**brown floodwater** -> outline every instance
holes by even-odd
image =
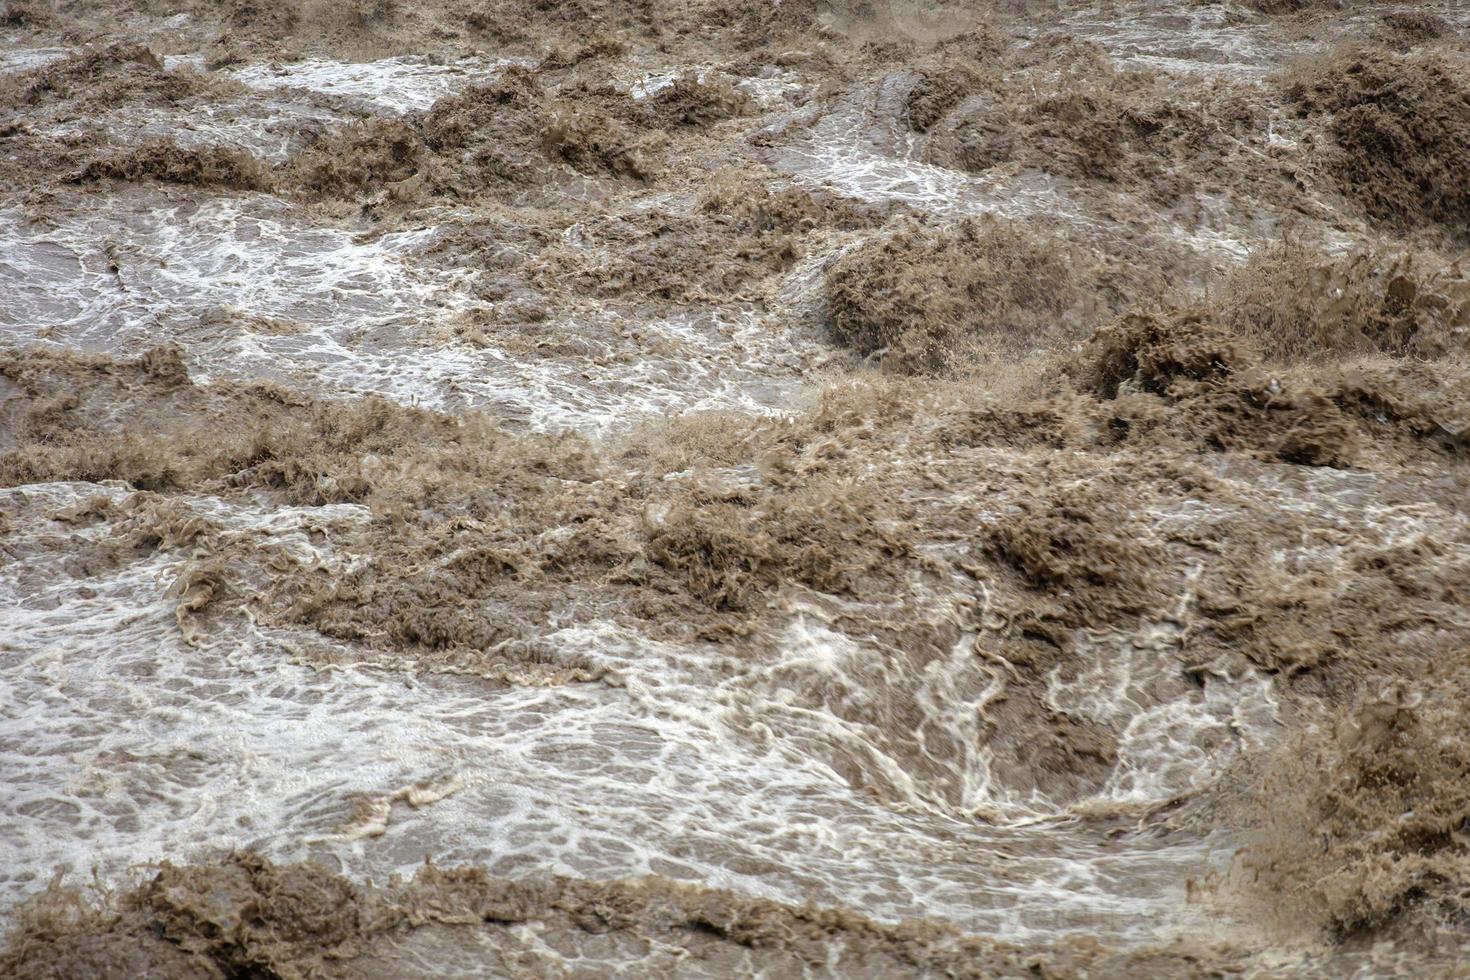
[[[10,934],[0,964],[22,976],[874,976],[1187,974],[1334,975],[1454,970],[1466,933],[1468,799],[1462,791],[1470,578],[1467,203],[1458,168],[1470,164],[1470,13],[1456,4],[710,3],[644,5],[218,4],[10,4],[0,22],[0,906]]]

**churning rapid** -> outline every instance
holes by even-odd
[[[1470,7],[1352,0],[953,0],[0,0],[0,975],[20,977],[908,977],[1430,974],[1457,970],[1470,930]]]

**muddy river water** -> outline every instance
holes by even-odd
[[[1240,526],[1270,528],[1229,582],[1268,567],[1294,582],[1350,579],[1374,556],[1435,543],[1425,566],[1448,581],[1470,561],[1462,453],[1398,465],[1314,466],[1178,448],[1208,495],[1128,489],[1130,467],[1156,472],[1148,454],[1107,461],[1133,539],[1159,556],[1153,605],[1070,623],[1064,659],[1025,662],[1011,654],[1018,585],[997,571],[963,571],[969,530],[1089,478],[1077,451],[952,438],[933,460],[884,430],[867,465],[858,440],[832,452],[858,475],[824,506],[834,513],[903,466],[905,490],[880,489],[888,506],[963,516],[928,523],[889,590],[828,589],[802,569],[760,584],[762,614],[721,635],[563,590],[506,626],[518,597],[454,598],[493,626],[492,639],[406,642],[388,626],[335,632],[264,597],[288,574],[352,582],[412,537],[380,530],[382,495],[301,494],[235,476],[143,479],[115,469],[12,469],[0,496],[0,906],[11,913],[55,882],[133,887],[164,861],[206,864],[243,851],[282,865],[309,859],[353,883],[412,876],[428,859],[510,881],[642,879],[935,927],[1040,951],[1089,941],[1125,956],[1196,944],[1247,972],[1383,971],[1399,954],[1444,963],[1434,942],[1344,952],[1318,934],[1281,938],[1247,898],[1220,885],[1240,862],[1242,823],[1229,817],[1249,768],[1333,706],[1355,702],[1358,680],[1199,646],[1204,604]],[[981,220],[1042,223],[1092,256],[1152,256],[1168,289],[1208,291],[1290,228],[1334,254],[1385,235],[1307,162],[1315,123],[1262,95],[1213,166],[1300,166],[1299,189],[1260,194],[1230,176],[1164,202],[1147,185],[1033,159],[1086,120],[1037,131],[1000,166],[973,166],[989,96],[957,94],[927,131],[912,124],[913,95],[956,50],[1000,79],[1136,72],[1189,106],[1271,90],[1286,66],[1374,32],[1389,14],[1431,12],[1445,27],[1442,57],[1464,69],[1465,7],[1350,3],[1324,19],[1224,4],[1082,5],[981,11],[989,40],[973,41],[974,8],[834,7],[752,55],[668,40],[658,52],[621,26],[628,53],[562,67],[525,42],[485,35],[416,52],[409,13],[358,48],[304,33],[219,56],[216,23],[247,41],[266,28],[213,11],[37,15],[0,30],[6,194],[0,198],[0,341],[17,367],[0,379],[6,451],[70,443],[23,434],[43,410],[87,412],[65,430],[149,434],[154,419],[195,410],[128,366],[150,349],[177,350],[192,391],[271,389],[278,405],[384,398],[389,406],[489,421],[517,439],[579,439],[623,468],[629,439],[683,417],[775,426],[813,411],[827,389],[884,369],[834,346],[824,326],[828,270],[892,229]],[[662,156],[658,176],[639,178],[573,158],[509,191],[462,189],[497,146],[430,144],[447,187],[412,200],[431,165],[400,147],[369,181],[332,193],[303,160],[378,154],[339,135],[429,125],[452,99],[525,76],[585,93],[620,123],[715,79],[738,108],[638,145]],[[839,958],[740,959],[580,938],[546,913],[483,947],[443,924],[329,969],[360,975],[639,975],[861,975]],[[705,183],[718,170],[858,216],[793,223],[801,247],[774,259],[746,238],[683,240],[715,207]],[[774,472],[752,454],[657,472],[628,527],[668,528],[661,492],[734,506]],[[247,182],[117,170],[98,180],[71,174],[91,159],[134,160],[154,146],[239,154],[268,177]],[[1402,645],[1450,649],[1470,634],[1470,617],[1451,587],[1422,587]],[[200,563],[218,554],[240,564],[224,598],[193,614]],[[26,358],[112,364],[95,381],[36,382]],[[149,46],[152,61],[65,71],[114,38]],[[404,561],[409,582],[455,562],[462,539]],[[1067,752],[1030,751],[1030,725],[1065,718]],[[204,412],[189,453],[251,417]],[[1031,53],[1008,65],[972,53],[998,37]],[[1064,607],[1112,579],[1046,585]],[[370,483],[391,452],[361,450],[353,470]],[[1095,67],[1034,67],[1068,45]],[[872,962],[872,975],[943,969]],[[1149,139],[1138,134],[1118,158],[1126,171]],[[631,572],[604,571],[586,589],[613,588]],[[911,397],[944,399],[950,375]]]

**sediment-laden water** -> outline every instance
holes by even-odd
[[[662,4],[10,2],[0,6],[0,905],[8,927],[0,972],[22,976],[675,976],[1320,975],[1453,972],[1465,941],[1470,822],[1470,516],[1470,279],[1470,14],[1454,4],[870,4],[701,0]]]

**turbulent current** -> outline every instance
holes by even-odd
[[[527,3],[0,0],[0,923],[0,972],[20,976],[1113,976],[1453,973],[1470,938],[1470,470],[1470,87],[1470,12],[1455,3],[864,3],[744,0]]]

